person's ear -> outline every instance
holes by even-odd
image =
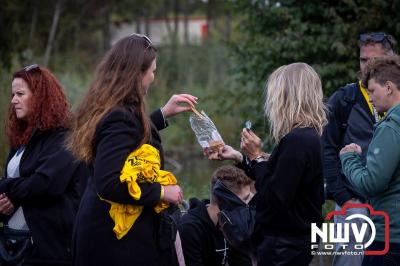
[[[394,83],[390,81],[386,81],[385,84],[385,86],[387,90],[387,95],[391,95],[392,94],[394,89],[395,89],[394,84]]]

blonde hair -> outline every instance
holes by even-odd
[[[323,95],[321,81],[318,75],[312,67],[304,63],[293,63],[293,64],[281,66],[272,73],[268,79],[266,88],[265,115],[269,119],[272,138],[277,142],[295,127],[310,127],[315,128],[318,133],[322,135],[323,128],[327,121],[325,111],[325,107],[323,103]]]

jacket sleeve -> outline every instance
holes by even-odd
[[[341,181],[340,175],[341,175],[340,171],[341,167],[339,153],[343,145],[343,134],[342,136],[340,121],[338,121],[338,112],[336,111],[339,107],[341,95],[338,91],[332,95],[328,102],[328,114],[327,112],[328,123],[325,128],[322,136],[323,148],[323,171],[329,193],[331,193],[336,203],[341,206],[347,201],[351,199],[352,195]]]
[[[188,266],[206,266],[204,259],[203,261],[202,249],[205,245],[198,236],[201,234],[193,224],[194,223],[181,223],[179,226],[179,234],[181,239],[182,247],[183,252],[185,260],[185,264]]]
[[[14,204],[19,205],[27,203],[32,200],[44,197],[51,197],[63,194],[74,177],[75,172],[79,165],[70,153],[63,148],[64,138],[64,133],[58,132],[47,137],[45,144],[37,158],[31,158],[38,160],[37,167],[32,175],[28,176],[13,178],[8,178],[0,181],[0,192],[5,192]]]
[[[243,158],[241,162],[235,164],[235,166],[243,170],[246,174],[249,177],[253,180],[257,179],[255,178],[257,177],[253,176],[253,172],[250,170],[252,170],[251,163],[250,159],[244,154],[242,152],[242,158]]]
[[[293,135],[288,135],[282,139],[279,145],[279,149],[276,160],[276,164],[273,173],[268,173],[268,162],[261,162],[254,165],[253,169],[253,173],[256,178],[256,180],[262,178],[267,178],[269,179],[262,181],[267,183],[263,186],[264,191],[260,193],[265,196],[266,202],[268,202],[278,210],[286,210],[292,206],[295,200],[297,190],[300,185],[302,174],[306,166],[307,157],[307,153],[304,149],[304,145],[299,146],[299,143],[304,143],[305,140],[300,139]]]
[[[134,200],[128,191],[128,187],[125,183],[121,183],[119,177],[125,161],[128,156],[133,150],[137,148],[143,135],[143,128],[138,118],[132,114],[122,110],[113,110],[99,125],[96,132],[96,154],[93,167],[94,169],[94,182],[98,193],[101,198],[112,201],[117,203],[139,205],[154,207],[160,200],[161,187],[159,183],[147,183],[139,184],[141,191],[141,196],[139,200]]]
[[[159,131],[167,127],[168,125],[168,123],[163,114],[161,110],[161,108],[158,109],[151,113],[150,118],[153,123],[156,127],[158,131]]]
[[[396,148],[400,146],[400,134],[394,128],[387,126],[377,127],[367,152],[366,165],[362,164],[361,158],[358,154],[351,152],[345,153],[340,156],[343,167],[343,171],[349,180],[355,188],[369,197],[373,197],[377,196],[388,188],[391,178],[398,167],[400,155],[400,149]]]

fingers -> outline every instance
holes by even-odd
[[[8,202],[3,203],[0,208],[0,212],[3,213],[4,213],[11,208],[12,204],[12,203],[8,201]]]
[[[8,202],[10,202],[8,197],[3,193],[1,194],[0,195],[0,207]]]
[[[163,200],[166,202],[168,202],[174,204],[178,204],[182,203],[184,199],[183,192],[182,188],[180,186],[176,185],[166,185],[168,186],[164,186],[164,196]]]
[[[207,157],[208,157],[209,153],[210,155],[210,149],[208,147],[204,147],[206,148],[203,148],[203,155]]]
[[[250,130],[248,131],[251,137],[252,138],[257,141],[261,140],[260,139],[253,131]]]
[[[257,144],[261,142],[261,139],[252,131],[248,129],[244,128],[242,131],[242,138],[246,140],[248,140]]]
[[[247,129],[244,128],[242,131],[242,135],[241,133],[242,138],[247,138],[245,139],[251,138],[251,133],[250,135],[251,130]]]
[[[192,107],[197,104],[197,100],[198,98],[189,94],[177,94],[172,96],[162,109],[163,113],[166,118],[173,116],[182,112],[190,111]],[[187,104],[187,106],[181,106],[182,102]]]
[[[347,150],[352,151],[356,151],[359,146],[357,144],[353,143],[350,144],[345,147],[346,148],[347,146]]]
[[[203,149],[203,154],[210,160],[242,160],[241,153],[230,146],[229,145],[225,145],[220,147],[219,147],[217,151],[213,151],[209,148],[207,148]]]
[[[194,103],[197,103],[198,98],[197,97],[190,94],[183,94],[185,93],[181,94],[175,95],[179,97],[185,98]]]
[[[356,144],[355,143],[356,147],[356,150],[355,151],[360,154],[362,153],[362,149],[360,145]]]
[[[234,150],[231,146],[227,145],[222,146],[219,150],[218,153],[221,154],[228,152],[230,152]]]
[[[347,145],[341,149],[340,154],[346,153],[348,152],[352,152],[361,153],[361,147],[358,145],[354,143],[352,143]]]
[[[244,144],[243,139],[240,144],[240,147],[243,152],[247,155],[247,152],[246,147],[247,147],[245,143]]]
[[[247,149],[252,147],[254,143],[254,140],[250,134],[249,131],[248,133],[246,128],[242,133],[241,142],[241,148],[243,149]]]
[[[3,193],[4,194],[0,194],[0,213],[8,215],[9,214],[14,210],[14,207],[12,203],[7,196]]]
[[[220,156],[219,156],[218,152],[212,152],[214,153],[209,153],[208,158],[210,160],[220,160]]]
[[[174,201],[173,203],[177,205],[182,203],[184,198],[183,193],[183,191],[181,187],[177,185],[175,185],[175,187],[177,190],[177,194],[175,198],[174,197]]]
[[[10,202],[8,206],[7,206],[3,212],[3,214],[9,215],[10,214],[14,211],[14,207],[12,203]]]
[[[188,94],[178,94],[173,96],[176,103],[186,103],[192,107],[197,104],[197,100],[198,98],[192,95]]]
[[[229,145],[225,145],[218,151],[218,155],[220,160],[233,160],[238,163],[241,162],[242,162],[243,158],[241,153],[230,146]]]
[[[191,106],[177,106],[175,111],[176,111],[177,114],[183,112],[191,111],[191,109],[192,111]]]

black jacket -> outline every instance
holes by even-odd
[[[88,170],[84,164],[76,162],[72,155],[63,148],[66,130],[62,129],[44,131],[34,130],[25,150],[20,162],[20,177],[14,178],[7,178],[0,181],[0,193],[6,193],[17,210],[19,206],[23,207],[24,215],[33,239],[33,251],[28,257],[26,261],[40,265],[71,264],[71,244],[73,224],[80,200],[88,175]],[[6,163],[12,158],[16,151],[12,150]],[[7,221],[11,216],[4,217]]]
[[[93,162],[90,166],[90,177],[78,212],[76,225],[74,231],[74,265],[88,266],[93,265],[99,266],[140,265],[150,266],[159,264],[159,256],[156,245],[157,241],[156,237],[159,220],[159,215],[155,213],[153,207],[159,202],[161,189],[160,184],[156,183],[151,184],[147,183],[140,184],[141,192],[141,198],[135,201],[129,193],[127,185],[120,182],[120,172],[128,155],[138,147],[143,134],[143,128],[139,118],[133,108],[125,106],[114,108],[101,120],[96,129],[94,142],[95,152]],[[123,204],[143,205],[144,209],[134,225],[122,239],[118,240],[113,231],[114,223],[109,214],[110,204],[100,198]],[[160,151],[161,160],[163,165],[163,151],[161,145],[161,140],[157,130],[166,127],[161,111],[159,110],[152,114],[152,120],[156,128],[153,126],[151,144]]]
[[[231,266],[241,266],[252,265],[250,258],[246,255],[236,250],[232,249],[227,241],[225,241],[222,233],[214,224],[209,216],[206,206],[206,204],[210,202],[206,200],[202,201],[195,199],[191,199],[190,209],[187,214],[180,219],[178,228],[180,236],[186,265],[189,266],[218,266],[225,265],[223,262],[227,263]]]
[[[365,158],[367,150],[373,134],[375,120],[364,97],[361,92],[358,83],[353,86],[356,91],[355,98],[355,102],[348,117],[347,126],[344,133],[340,120],[341,111],[342,90],[339,90],[332,95],[328,102],[328,123],[324,130],[322,138],[323,142],[323,158],[324,178],[326,179],[328,192],[336,202],[340,206],[352,198],[364,199],[363,195],[355,190],[343,174],[341,169],[341,165],[339,155],[340,150],[346,145],[351,143],[355,143],[361,146],[362,150],[362,158],[365,164]]]
[[[320,137],[314,129],[310,128],[295,128],[281,139],[279,143],[273,151],[268,161],[255,164],[251,171],[250,176],[256,180],[255,184],[258,196],[256,207],[256,227],[254,233],[256,244],[260,237],[264,235],[283,236],[310,236],[311,232],[311,223],[322,224],[322,206],[324,202],[323,187],[322,162],[322,147]]]

